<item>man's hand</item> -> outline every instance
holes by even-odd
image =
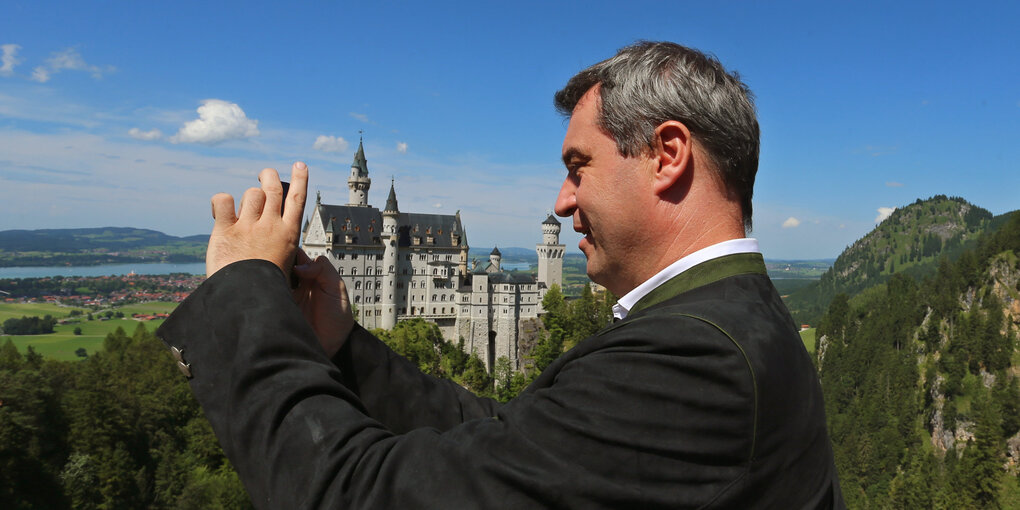
[[[335,269],[324,256],[319,256],[313,262],[300,248],[297,252],[297,263],[294,267],[294,272],[298,277],[300,282],[293,294],[306,319],[313,328],[328,357],[332,358],[345,342],[354,326],[354,321],[345,285]]]
[[[222,193],[212,196],[212,213],[215,221],[206,256],[206,276],[210,277],[221,268],[234,262],[250,259],[261,259],[271,261],[280,268],[284,275],[289,275],[299,239],[307,188],[308,171],[305,163],[297,162],[292,166],[290,189],[287,196],[283,197],[283,189],[276,170],[267,168],[259,174],[261,188],[250,188],[243,195],[240,208],[235,216],[233,196]],[[285,199],[287,204],[282,215],[280,211]]]

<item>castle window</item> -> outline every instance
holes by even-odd
[[[371,290],[372,288],[372,281],[368,281],[367,283],[366,281],[366,290]]]
[[[438,295],[434,294],[432,296],[432,301],[433,301],[437,300],[437,296]]]
[[[376,254],[376,260],[382,260],[383,256],[383,254]]]
[[[360,303],[361,301],[361,296],[355,296],[355,303]]]
[[[353,253],[351,257],[352,260],[357,260],[358,256],[358,254],[357,253]]]
[[[357,268],[355,267],[351,269],[351,275],[357,275]]]
[[[375,285],[376,283],[376,289],[380,289],[382,287],[381,282],[380,280],[376,280]]]
[[[342,276],[343,274],[344,276],[344,269],[343,267],[339,267],[338,270],[338,274]]]
[[[388,273],[394,273],[394,266],[390,264]]]
[[[412,244],[415,245],[419,245],[421,244],[421,240],[420,236],[413,236],[412,239]]]
[[[373,271],[373,269],[370,265],[368,268],[367,266],[366,273],[368,275],[372,275]]]
[[[355,282],[355,288],[356,290],[360,290],[361,288],[361,283],[363,283],[359,280]]]
[[[434,244],[434,237],[432,236],[427,236],[426,240],[427,244]]]

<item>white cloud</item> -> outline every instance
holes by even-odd
[[[799,226],[801,222],[796,218],[791,216],[783,222],[782,227],[785,228],[795,228]]]
[[[341,137],[323,135],[319,135],[316,139],[313,146],[314,149],[325,152],[343,152],[347,150],[349,145],[347,141]]]
[[[45,68],[40,66],[35,68],[32,74],[31,79],[38,82],[43,83],[47,82],[50,78],[50,72]]]
[[[20,45],[14,44],[5,44],[0,47],[2,54],[0,58],[0,76],[9,76],[13,74],[13,70],[15,66],[21,63],[21,60],[17,58],[17,53],[20,48]]]
[[[353,118],[358,120],[362,122],[368,123],[370,122],[368,116],[365,114],[353,112],[349,112],[351,113],[349,115]]]
[[[884,184],[888,187],[902,187],[904,183],[893,181],[889,181]]]
[[[886,219],[894,212],[896,208],[892,207],[880,207],[877,209],[878,215],[875,220],[875,223],[880,223]]]
[[[439,202],[437,202],[433,204],[433,207],[439,209],[443,207],[443,204]]]
[[[31,79],[43,83],[48,81],[53,75],[65,70],[81,71],[91,73],[92,77],[96,79],[102,78],[103,74],[116,70],[111,66],[102,67],[86,63],[75,48],[70,48],[55,53],[46,61],[46,65],[36,67],[33,71]]]
[[[407,143],[403,142],[398,142],[397,145],[397,151],[401,153],[402,154],[406,154],[408,149],[408,147]]]
[[[128,133],[131,137],[136,139],[149,141],[161,139],[163,137],[163,133],[158,129],[153,129],[149,131],[142,131],[137,128],[131,128]]]
[[[248,118],[238,104],[216,99],[208,99],[203,101],[201,106],[197,108],[199,118],[185,123],[176,134],[169,139],[173,143],[191,143],[214,144],[228,140],[254,137],[259,135],[258,120]]]

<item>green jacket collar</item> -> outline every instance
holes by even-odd
[[[632,314],[688,291],[717,281],[732,276],[743,274],[754,274],[767,275],[763,257],[760,253],[736,253],[709,260],[695,266],[677,275],[651,291],[642,298],[629,310],[628,315]]]

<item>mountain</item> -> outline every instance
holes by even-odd
[[[116,227],[98,228],[26,230],[14,230],[0,231],[0,266],[89,265],[134,262],[199,262],[203,260],[208,240],[208,235],[178,237],[147,229]]]
[[[854,294],[837,293],[817,327],[818,346],[816,354],[830,432],[843,492],[849,508],[1020,508],[1020,312],[1020,211],[990,219],[981,211],[967,223],[968,203],[940,198],[906,211],[879,236],[867,237],[849,249],[834,275],[844,278],[848,288],[865,277],[873,283]],[[885,235],[909,225],[921,238],[908,249],[920,250],[921,262],[900,264],[885,279],[877,268],[899,262],[905,245],[885,251],[885,259],[869,254],[882,253],[881,246],[895,246]],[[951,239],[960,239],[957,257],[940,257],[934,270],[919,280],[907,275],[936,250],[934,241],[925,255],[925,232],[936,232],[944,245]]]
[[[1003,219],[997,219],[988,211],[961,198],[938,195],[926,200],[920,200],[896,210],[873,230],[847,248],[821,277],[818,282],[791,293],[785,300],[798,324],[815,324],[834,296],[840,293],[855,294],[885,282],[895,273],[918,278],[934,273],[941,256],[954,258],[967,248],[983,233],[1000,225]]]

